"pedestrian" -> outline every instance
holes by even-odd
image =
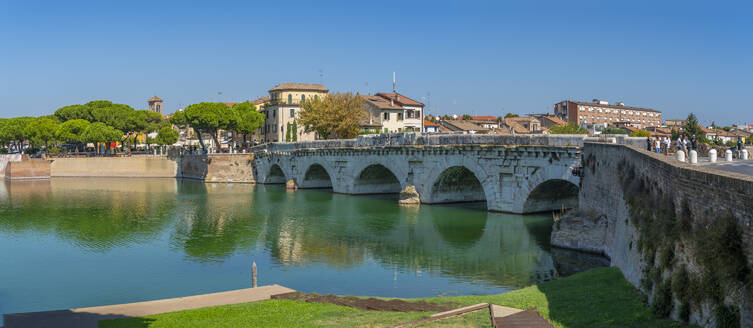
[[[690,144],[689,140],[687,136],[685,136],[683,142],[683,149],[686,153],[687,156],[688,152]]]
[[[691,142],[692,148],[693,150],[697,150],[697,140],[695,136],[692,136]]]
[[[654,141],[655,151],[657,154],[661,154],[661,142],[659,138],[657,137],[655,137]]]
[[[683,145],[682,134],[679,138],[678,136],[676,147],[677,145],[677,151],[683,151]]]
[[[666,136],[664,137],[663,138],[664,143],[664,147],[665,155],[667,155],[668,156],[671,143],[670,138]]]
[[[647,137],[647,150],[650,151],[652,150],[652,143],[650,137]]]

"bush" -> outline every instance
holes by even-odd
[[[605,128],[607,129],[602,130],[602,134],[627,134],[627,133],[624,129],[612,127]]]
[[[549,128],[549,132],[552,134],[588,134],[588,130],[583,127],[577,125],[573,123],[565,124],[555,125]]]
[[[652,134],[648,131],[644,130],[638,130],[633,132],[632,132],[628,135],[631,137],[650,137],[651,135]]]

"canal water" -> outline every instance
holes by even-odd
[[[10,182],[0,183],[0,313],[10,313],[62,309],[159,299],[251,287],[251,261],[258,264],[260,285],[278,284],[306,292],[393,297],[416,297],[501,293],[560,276],[549,246],[552,215],[517,215],[486,212],[483,204],[463,205],[399,206],[394,196],[355,196],[334,194],[329,190],[310,190],[286,191],[283,187],[246,184],[206,184],[195,181],[164,179],[94,179],[55,178],[49,181]]]

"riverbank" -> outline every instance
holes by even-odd
[[[600,268],[502,294],[410,299],[405,301],[424,301],[438,303],[452,303],[462,306],[486,302],[522,309],[537,308],[541,315],[548,319],[557,327],[685,327],[682,324],[653,316],[640,294],[623,276],[618,268]],[[172,327],[299,327],[367,327],[386,326],[415,320],[429,316],[432,312],[391,312],[369,311],[323,303],[311,303],[287,300],[271,300],[261,302],[212,307],[140,317],[100,321],[101,328]],[[488,314],[481,311],[418,327],[490,327]]]

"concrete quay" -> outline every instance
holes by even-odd
[[[276,284],[266,286],[199,295],[141,302],[53,311],[5,314],[3,318],[5,324],[4,328],[45,328],[49,327],[68,328],[97,328],[99,321],[119,318],[136,317],[215,306],[261,301],[270,299],[275,295],[294,292],[294,290]]]

